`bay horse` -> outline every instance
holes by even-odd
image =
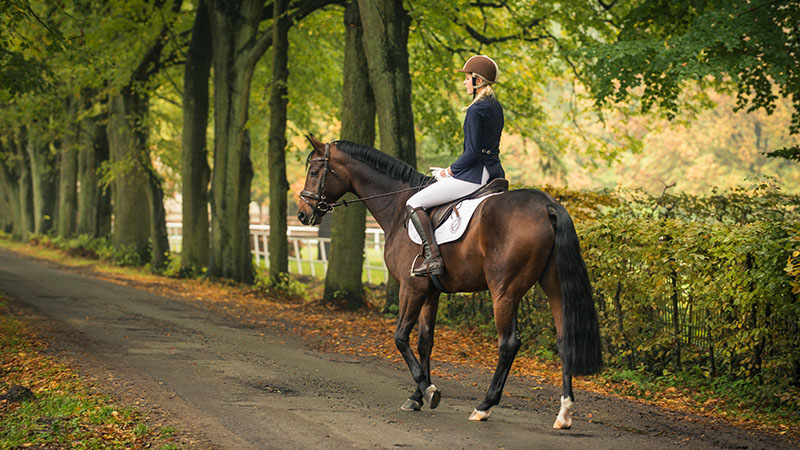
[[[520,189],[489,197],[479,205],[464,236],[456,242],[441,245],[440,250],[445,262],[445,273],[439,276],[440,284],[449,292],[471,292],[489,290],[492,297],[495,322],[498,335],[498,364],[484,400],[472,412],[469,419],[476,421],[486,420],[490,414],[490,408],[498,404],[512,363],[521,344],[517,329],[517,309],[522,296],[538,281],[548,298],[557,331],[557,344],[562,366],[562,388],[561,407],[553,428],[563,429],[571,426],[570,410],[573,404],[572,376],[596,373],[602,368],[599,329],[588,275],[572,220],[564,207],[548,194],[537,190]],[[324,144],[308,135],[313,148],[307,159],[308,172],[298,206],[298,219],[305,225],[320,224],[323,214],[345,202],[335,203],[345,193],[352,192],[366,205],[385,233],[385,263],[389,271],[399,282],[399,310],[394,339],[416,382],[416,389],[402,406],[402,410],[420,410],[425,401],[432,409],[437,407],[441,398],[440,390],[430,382],[430,358],[434,340],[434,330],[440,292],[429,277],[411,277],[410,268],[420,246],[411,241],[404,225],[408,219],[404,202],[431,180],[403,161],[372,148],[345,141]],[[411,332],[417,321],[419,337],[416,357],[408,342]]]

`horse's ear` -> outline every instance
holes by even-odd
[[[314,149],[317,150],[321,149],[324,145],[311,134],[309,133],[306,137],[307,139],[311,144]]]

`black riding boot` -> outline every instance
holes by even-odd
[[[443,261],[434,237],[434,231],[430,219],[422,208],[413,209],[411,206],[407,206],[410,216],[411,221],[418,233],[422,242],[424,259],[421,265],[419,264],[411,268],[411,275],[416,276],[423,277],[429,274],[435,275],[439,275],[443,273]]]

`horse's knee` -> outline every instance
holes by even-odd
[[[508,357],[513,358],[521,346],[521,341],[516,334],[504,339],[499,342],[498,349],[501,357]]]
[[[404,351],[408,349],[410,345],[409,344],[409,335],[404,333],[400,330],[395,332],[394,338],[396,346],[400,351]]]

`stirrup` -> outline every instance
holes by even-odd
[[[411,268],[410,275],[414,277],[426,277],[430,275],[441,275],[443,272],[443,260],[441,255],[437,258],[431,258],[435,260],[438,259],[438,264],[431,267],[429,260],[423,260],[421,267],[417,267],[417,261],[420,256],[423,256],[418,254],[412,262],[412,266]]]

